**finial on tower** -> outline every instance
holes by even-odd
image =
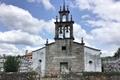
[[[84,41],[83,36],[81,39],[81,44],[84,45],[85,44]]]
[[[58,22],[58,16],[56,16],[56,22]]]
[[[60,7],[60,12],[61,10],[61,5]]]
[[[65,0],[63,0],[64,5],[66,5]]]
[[[71,22],[72,20],[72,14],[71,16]]]
[[[65,5],[65,0],[63,0],[63,4],[64,2],[63,7],[63,11],[65,11],[65,7],[66,3]]]
[[[48,43],[48,38],[46,41],[46,46]]]
[[[67,4],[67,11],[69,11],[69,8]]]

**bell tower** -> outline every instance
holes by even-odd
[[[55,40],[68,39],[74,40],[73,31],[73,27],[74,21],[72,19],[72,15],[70,15],[70,12],[68,6],[65,5],[65,1],[62,7],[60,5],[59,16],[56,16],[55,27],[55,39],[54,37]]]

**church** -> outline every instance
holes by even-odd
[[[49,44],[47,39],[45,46],[39,49],[32,51],[32,57],[33,65],[32,63],[33,70],[37,71],[38,72],[43,74],[41,75],[52,74],[53,71],[55,73],[53,74],[63,73],[76,72],[101,72],[101,59],[100,57],[101,53],[99,49],[97,49],[90,47],[86,46],[82,37],[81,42],[75,42],[74,39],[75,39],[74,36],[73,27],[74,22],[72,18],[72,15],[70,15],[69,7],[64,4],[60,9],[58,13],[59,13],[59,16],[56,16],[55,27],[55,34],[54,39],[55,41]]]

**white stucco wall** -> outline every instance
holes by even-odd
[[[101,66],[101,60],[100,56],[101,52],[98,50],[93,49],[91,48],[85,47],[84,50],[84,55],[85,67],[85,71],[88,72],[101,72],[102,71]],[[89,63],[89,61],[92,61],[92,63]]]
[[[45,52],[45,48],[40,49],[35,51],[33,51],[32,55],[33,59],[32,57],[33,64],[32,65],[33,70],[34,70],[40,73],[40,69],[41,67],[41,72],[43,76],[45,72],[45,54],[46,56]],[[40,62],[39,59],[40,60],[42,60],[41,64]]]

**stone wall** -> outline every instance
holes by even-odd
[[[103,72],[120,72],[120,58],[112,57],[104,57],[106,58],[102,58],[102,64]]]
[[[115,72],[113,73],[114,72],[109,73],[111,72],[107,73],[103,73],[99,72],[94,73],[90,72],[92,73],[88,72],[90,73],[83,73],[83,77],[82,75],[83,79],[84,80],[120,80],[120,73]]]
[[[89,73],[87,72],[85,73],[75,73],[65,74],[58,77],[50,77],[52,78],[49,77],[41,78],[41,80],[120,80],[120,73],[114,73],[116,72],[112,73],[108,73],[94,72],[96,73],[90,72]]]
[[[0,72],[0,80],[41,80],[39,78],[41,77],[34,72],[29,72],[25,73],[27,72],[21,73],[15,73],[17,72],[13,73],[14,72],[6,73],[2,72],[1,74]]]
[[[81,72],[79,71],[84,71],[84,65],[85,67],[84,62],[84,46],[80,44],[75,43],[71,40],[68,39],[64,40],[57,40],[55,43],[47,45],[46,48],[46,69],[45,67],[46,71],[44,72],[52,72],[50,71],[55,72],[57,73],[61,71],[60,69],[61,69],[60,65],[61,67],[60,63],[65,62],[68,64],[68,69],[70,69],[74,72],[78,71]],[[65,50],[62,50],[62,47],[65,47]]]
[[[115,72],[113,73],[106,73],[94,72],[96,73],[91,72],[87,73],[89,72],[79,73],[75,73],[71,72],[70,74],[61,74],[57,76],[53,76],[49,77],[51,76],[47,77],[39,77],[41,76],[36,74],[30,73],[0,73],[0,80],[120,80],[120,73]]]

